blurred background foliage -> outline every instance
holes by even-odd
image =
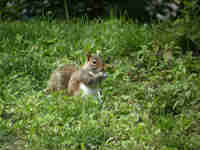
[[[104,17],[109,15],[112,13],[119,16],[119,15],[124,14],[132,18],[136,18],[136,19],[144,21],[148,21],[154,19],[163,20],[167,20],[172,18],[176,18],[182,14],[190,12],[192,14],[194,14],[194,9],[199,15],[199,0],[193,0],[190,1],[186,0],[128,0],[70,0],[13,0],[0,0],[0,15],[1,19],[27,19],[38,16],[46,16],[54,18],[62,18],[69,19],[69,17],[73,17],[88,16],[89,18]]]
[[[78,17],[86,18],[90,19],[99,18],[104,18],[112,16],[117,16],[140,21],[145,22],[157,22],[164,21],[166,28],[162,28],[158,27],[158,32],[155,32],[155,36],[159,36],[164,44],[175,38],[178,39],[175,41],[179,42],[184,53],[189,50],[193,51],[193,55],[199,55],[200,51],[199,25],[200,19],[199,20],[200,8],[200,0],[147,0],[106,0],[30,0],[0,0],[0,20],[28,20],[34,18],[39,18],[60,19],[68,21]],[[171,19],[174,22],[170,22]]]

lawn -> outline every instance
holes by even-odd
[[[129,20],[110,18],[112,19],[90,21],[82,19],[68,22],[56,20],[39,20],[35,19],[27,21],[3,22],[0,23],[0,150],[20,150],[25,149],[36,150],[64,150],[71,149],[92,150],[96,149],[107,150],[135,149],[142,150],[197,150],[200,146],[200,73],[200,60],[198,55],[194,55],[193,50],[183,44],[182,31],[172,23],[148,24],[140,24]],[[71,64],[82,65],[85,60],[85,56],[87,52],[95,53],[99,51],[105,61],[111,65],[107,68],[108,78],[102,83],[103,95],[103,104],[98,103],[90,97],[83,101],[81,97],[70,97],[60,92],[56,92],[46,96],[43,91],[46,87],[51,73],[56,68],[65,64]],[[193,36],[192,39],[198,42],[200,33],[192,30],[188,29]]]

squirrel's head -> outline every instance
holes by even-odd
[[[86,69],[87,69],[93,72],[94,73],[104,72],[103,73],[105,72],[106,64],[104,64],[104,63],[100,56],[96,55],[93,55],[89,53],[86,55],[86,62],[83,67]],[[106,74],[105,75],[106,77]]]

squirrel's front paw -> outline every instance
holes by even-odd
[[[99,77],[104,77],[104,73],[102,72],[100,72],[96,75]]]

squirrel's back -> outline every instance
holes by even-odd
[[[68,88],[68,84],[72,74],[76,71],[77,71],[77,69],[75,65],[69,64],[68,65],[64,65],[63,67],[58,68],[51,74],[50,79],[48,82],[48,86],[46,90],[47,92],[51,92],[60,90],[64,90]]]

